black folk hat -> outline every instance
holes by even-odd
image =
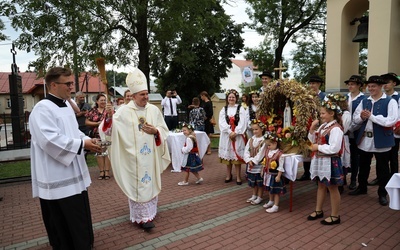
[[[316,82],[323,83],[323,79],[319,76],[317,75],[313,75],[309,78],[308,82]]]
[[[396,75],[398,74],[392,73],[388,73],[380,76],[386,81],[392,80],[394,82],[396,86],[399,85],[400,85],[400,81],[399,76]]]
[[[262,76],[267,76],[271,78],[273,78],[273,76],[271,72],[267,71],[263,71],[262,74],[259,75],[260,78],[262,78]]]
[[[387,84],[385,83],[387,82],[383,79],[384,78],[378,75],[373,75],[371,76],[370,76],[366,82],[366,84],[371,83],[375,83],[379,85]]]
[[[354,82],[360,85],[363,85],[364,83],[361,76],[357,75],[352,75],[348,80],[344,81],[347,85],[350,82]]]

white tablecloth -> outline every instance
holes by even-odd
[[[303,161],[303,157],[302,155],[288,154],[284,154],[280,157],[284,157],[284,170],[285,168],[284,176],[288,179],[292,181],[295,181],[296,179],[298,167],[299,163],[302,163]]]
[[[391,178],[385,187],[389,195],[390,199],[389,207],[394,210],[400,210],[400,173],[395,173]]]
[[[185,143],[186,138],[183,134],[182,132],[178,133],[176,133],[170,132],[168,137],[167,140],[168,147],[171,154],[171,158],[172,162],[173,172],[180,172],[181,170],[181,164],[183,159],[183,155],[181,151],[181,150]],[[199,154],[202,159],[207,150],[208,146],[210,143],[210,141],[206,133],[201,131],[195,131],[199,153]]]

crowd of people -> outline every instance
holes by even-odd
[[[44,221],[51,245],[55,248],[90,249],[93,244],[93,235],[88,194],[87,190],[91,182],[85,159],[85,151],[102,153],[101,141],[106,135],[112,143],[109,147],[110,154],[98,154],[99,180],[109,180],[111,168],[116,182],[127,197],[130,210],[130,219],[146,230],[153,228],[157,210],[158,196],[161,190],[161,173],[170,165],[170,156],[166,142],[169,132],[178,126],[178,106],[182,101],[175,90],[167,90],[162,103],[163,111],[148,102],[147,77],[138,69],[128,74],[126,81],[129,90],[124,93],[123,103],[114,108],[105,94],[98,94],[93,108],[85,102],[85,94],[77,92],[75,102],[71,98],[71,91],[73,87],[72,72],[67,68],[56,67],[49,70],[45,78],[48,95],[34,107],[29,119],[29,126],[31,133],[31,160],[33,196],[39,197]],[[330,215],[320,221],[324,225],[340,224],[340,196],[346,181],[346,174],[350,173],[349,195],[366,195],[372,157],[376,157],[376,167],[379,203],[384,206],[388,204],[385,187],[391,176],[398,171],[398,152],[400,139],[399,108],[399,94],[393,89],[400,81],[396,74],[390,73],[379,76],[371,76],[365,83],[359,75],[353,75],[345,82],[349,90],[348,95],[323,93],[320,89],[323,79],[318,76],[310,76],[309,86],[320,99],[319,119],[312,121],[309,128],[310,156],[304,162],[304,173],[297,181],[314,180],[318,185],[314,211],[308,215],[307,220],[316,220],[324,217],[323,204],[329,190],[331,209]],[[245,201],[253,205],[262,204],[265,191],[270,195],[263,206],[269,214],[279,212],[280,196],[286,193],[286,182],[284,176],[284,156],[280,138],[276,133],[268,131],[258,115],[260,95],[273,78],[271,73],[265,71],[260,75],[263,85],[259,91],[252,91],[240,98],[237,90],[231,89],[226,92],[226,104],[219,112],[219,132],[218,160],[226,167],[225,184],[235,180],[237,185],[242,185],[242,164],[246,166],[246,179],[248,186],[252,188],[252,195]],[[177,184],[186,187],[191,173],[196,177],[196,185],[204,181],[199,172],[204,169],[199,154],[195,130],[203,131],[209,136],[214,133],[214,121],[213,105],[207,92],[203,91],[199,96],[192,99],[189,115],[189,122],[182,124],[182,132],[186,138],[181,150],[183,157],[181,165],[183,180]],[[371,96],[367,97],[361,91],[365,84]],[[212,154],[209,146],[206,154]]]

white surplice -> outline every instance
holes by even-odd
[[[31,135],[31,169],[33,197],[39,197],[43,199],[50,200],[65,198],[85,191],[91,183],[89,172],[85,161],[83,147],[80,155],[77,153],[81,147],[82,139],[90,139],[80,131],[74,112],[69,103],[66,102],[67,107],[60,108],[56,104],[49,100],[45,99],[36,104],[31,113],[29,119],[29,127]]]

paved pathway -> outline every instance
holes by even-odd
[[[113,179],[107,181],[96,179],[98,172],[96,168],[91,168],[92,184],[89,190],[95,238],[95,249],[268,249],[400,249],[400,212],[378,205],[377,187],[369,187],[368,194],[355,197],[347,195],[347,188],[342,196],[341,213],[342,224],[333,226],[323,226],[317,221],[307,221],[306,216],[315,208],[316,185],[312,182],[294,182],[293,212],[289,212],[289,195],[283,195],[279,213],[269,214],[260,205],[254,206],[245,202],[252,190],[245,185],[239,186],[234,182],[224,184],[225,167],[217,162],[217,154],[214,150],[212,155],[206,155],[204,159],[205,169],[202,173],[205,182],[196,186],[194,176],[191,177],[189,186],[176,186],[183,176],[179,173],[171,173],[169,169],[163,173],[162,180],[163,190],[159,197],[159,210],[155,221],[156,227],[152,232],[148,233],[129,221],[129,211],[126,197],[122,193]],[[0,196],[4,197],[0,204],[0,249],[50,249],[41,216],[38,199],[31,199],[31,182],[0,185]],[[330,210],[329,199],[324,206],[325,215],[329,215]]]

